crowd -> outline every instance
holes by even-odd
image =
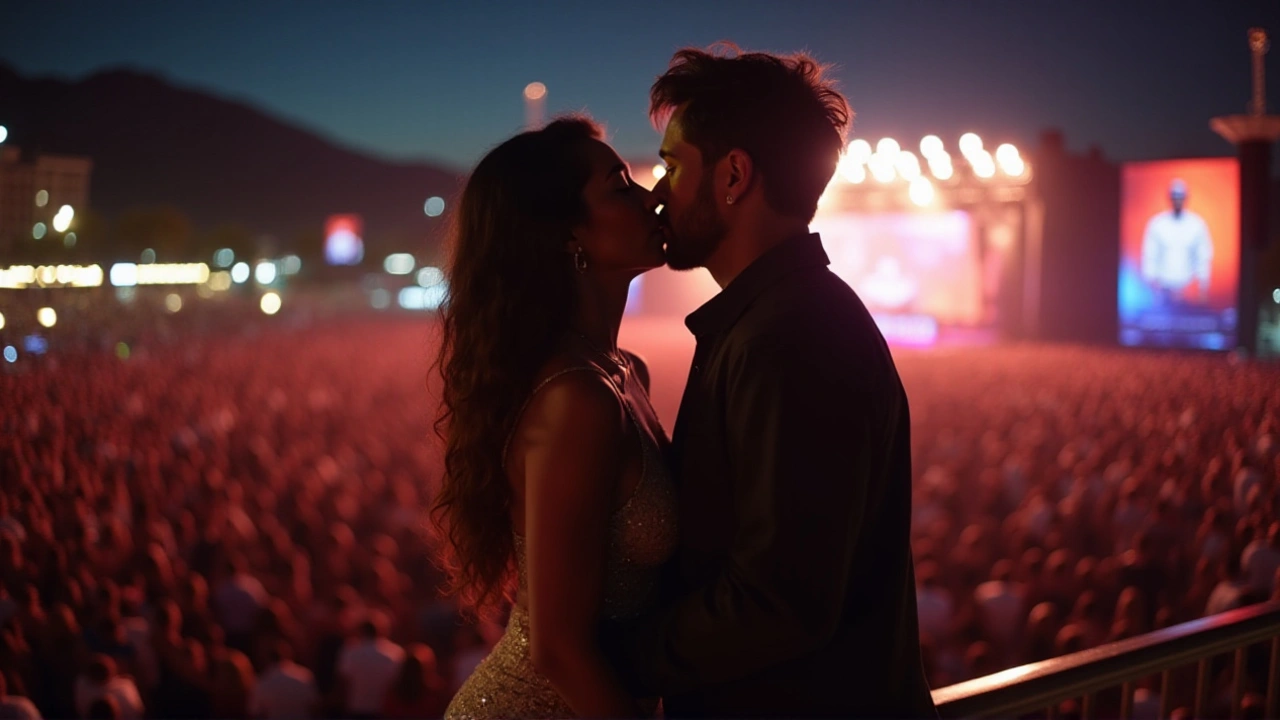
[[[106,718],[439,717],[449,698],[501,632],[496,624],[466,622],[441,590],[425,514],[441,467],[431,429],[434,326],[428,321],[374,316],[314,324],[264,317],[252,303],[224,306],[215,324],[154,307],[160,296],[143,300],[167,330],[133,330],[133,353],[117,353],[111,324],[73,354],[23,358],[0,377],[0,716]],[[916,462],[914,537],[922,637],[929,678],[935,687],[1139,634],[1275,596],[1280,555],[1280,368],[1223,357],[1038,346],[900,352],[899,365],[911,399]],[[1160,683],[1143,682],[1136,691],[1139,716],[1159,706]],[[684,367],[651,359],[657,384],[680,384]],[[1216,698],[1228,697],[1231,666],[1215,667]],[[1264,664],[1249,663],[1246,688],[1254,704]],[[122,304],[85,305],[119,325]],[[1191,702],[1179,693],[1170,708]]]

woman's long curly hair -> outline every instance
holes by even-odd
[[[497,146],[480,161],[465,184],[455,222],[452,255],[448,271],[449,297],[442,311],[442,333],[438,362],[443,383],[436,432],[444,442],[444,478],[432,510],[432,522],[443,541],[442,560],[449,579],[449,591],[459,597],[464,607],[477,613],[492,609],[509,598],[515,539],[510,519],[512,491],[504,469],[505,447],[534,381],[566,330],[578,303],[572,258],[568,251],[572,227],[583,220],[587,211],[582,192],[591,172],[585,151],[589,140],[601,138],[601,128],[588,118],[575,116],[555,120],[542,129],[522,133]]]

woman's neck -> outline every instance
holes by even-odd
[[[579,283],[579,305],[570,323],[570,331],[579,335],[595,349],[605,352],[616,352],[618,333],[626,305],[628,292],[632,277],[621,277],[614,279],[590,281],[584,280]]]

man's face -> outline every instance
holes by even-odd
[[[1185,191],[1181,192],[1174,190],[1170,195],[1171,204],[1174,214],[1181,213],[1184,207],[1186,199],[1186,195]]]
[[[720,245],[727,232],[727,226],[720,213],[715,196],[714,166],[704,164],[700,149],[684,140],[681,121],[682,112],[678,110],[668,123],[659,154],[665,163],[667,172],[654,188],[654,193],[663,204],[662,215],[670,231],[666,248],[666,262],[672,269],[685,270],[703,266]]]

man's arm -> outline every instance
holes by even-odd
[[[647,689],[669,695],[739,678],[817,650],[834,636],[846,600],[848,571],[862,528],[875,453],[886,451],[877,447],[875,428],[882,426],[874,396],[858,388],[857,367],[835,368],[838,362],[793,343],[768,340],[743,351],[730,378],[731,393],[725,413],[734,467],[733,489],[738,531],[730,557],[712,580],[688,595],[677,599],[632,636],[636,681]]]

